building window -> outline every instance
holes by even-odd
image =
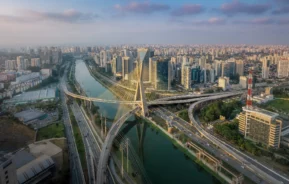
[[[7,175],[8,171],[5,171],[5,175]]]
[[[8,177],[8,176],[6,176],[5,178],[7,181]]]

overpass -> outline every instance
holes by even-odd
[[[283,176],[258,162],[247,155],[238,150],[232,146],[217,138],[204,130],[200,122],[195,118],[194,114],[196,107],[200,107],[201,104],[209,101],[216,100],[219,98],[217,97],[211,97],[204,100],[194,103],[190,106],[188,111],[190,120],[191,122],[194,126],[200,133],[203,136],[209,140],[218,147],[220,148],[232,156],[237,160],[244,164],[246,168],[257,174],[259,176],[265,181],[276,184],[280,183],[280,184],[289,182],[289,179]],[[234,95],[223,95],[222,99],[223,98],[229,97]]]
[[[199,95],[184,95],[173,98],[172,97],[155,100],[156,101],[147,102],[147,106],[154,105],[166,105],[184,103],[189,103],[207,99],[211,96],[213,96],[221,98],[224,96],[231,95],[238,95],[244,93],[242,92],[236,92],[232,93],[219,93],[215,94]],[[109,103],[125,104],[130,105],[137,105],[143,103],[140,101],[130,101],[112,100],[104,99],[92,97],[89,97],[81,95],[76,94],[69,91],[64,86],[63,90],[64,89],[65,94],[71,97],[83,100],[96,102]],[[186,98],[190,98],[190,97],[194,99],[190,99],[178,100],[179,99]]]
[[[200,94],[195,94],[181,95],[166,97],[155,100],[156,101],[167,101],[174,100],[183,99],[190,98],[205,97],[220,95],[230,94],[232,92],[224,92],[220,93],[216,93]]]
[[[67,89],[65,85],[63,85],[64,93],[69,96],[75,98],[88,101],[98,102],[109,103],[126,104],[132,105],[134,104],[138,104],[142,102],[140,101],[128,101],[112,100],[104,99],[92,97],[89,97],[81,95],[76,94],[69,91]]]
[[[119,119],[114,123],[113,122],[112,126],[109,131],[102,146],[101,152],[100,154],[97,172],[97,184],[102,184],[105,182],[105,178],[106,170],[110,152],[113,144],[113,142],[119,131],[122,126],[129,117],[133,114],[142,109],[139,107],[135,107],[135,108],[125,114]]]

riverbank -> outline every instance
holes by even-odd
[[[164,129],[155,122],[154,121],[147,118],[143,119],[152,126],[161,132],[161,134],[171,141],[174,146],[184,153],[184,155],[203,168],[209,173],[217,179],[222,183],[230,183],[226,181],[229,179],[227,178],[225,178],[225,179],[212,170],[212,167],[203,162],[198,159],[197,158],[195,154],[185,146],[184,145],[183,143],[175,138]]]
[[[201,167],[203,168],[209,173],[216,178],[216,180],[220,181],[222,183],[228,183],[228,178],[224,179],[219,175],[214,172],[210,166],[204,165],[206,164],[202,162],[197,159],[196,156],[191,153],[191,151],[186,148],[181,142],[177,140],[164,129],[158,125],[154,122],[145,118],[145,121],[149,123],[151,125],[159,130],[162,134],[163,135],[178,148],[181,152],[195,163],[196,163]],[[91,76],[96,80],[119,98],[123,97],[113,90],[112,90],[111,86],[108,85],[96,76],[94,74],[91,69],[87,63],[85,63],[86,66],[89,71]]]

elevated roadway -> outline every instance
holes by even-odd
[[[125,114],[119,119],[114,123],[112,125],[108,133],[102,146],[102,149],[100,155],[97,172],[97,184],[103,184],[105,181],[106,170],[110,154],[109,154],[111,150],[113,142],[119,131],[122,126],[129,117],[133,114],[142,109],[139,107],[135,107],[135,108]]]
[[[212,135],[204,130],[201,124],[194,115],[194,111],[197,106],[208,101],[210,101],[218,99],[217,97],[211,97],[201,101],[195,103],[190,106],[188,111],[189,117],[191,122],[200,133],[202,135],[209,140],[214,144],[220,148],[240,162],[248,169],[253,172],[258,176],[262,178],[265,182],[276,184],[289,183],[289,179],[283,176],[269,168],[260,163],[254,159],[245,154],[228,144]],[[224,95],[223,98],[229,97],[233,95]]]

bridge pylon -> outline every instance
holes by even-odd
[[[148,108],[145,95],[145,90],[143,84],[142,75],[143,69],[142,65],[143,65],[141,61],[139,65],[136,69],[137,69],[138,79],[136,91],[134,98],[134,101],[140,101],[139,107],[140,106],[142,109],[142,115],[144,116],[148,116],[149,114]]]

